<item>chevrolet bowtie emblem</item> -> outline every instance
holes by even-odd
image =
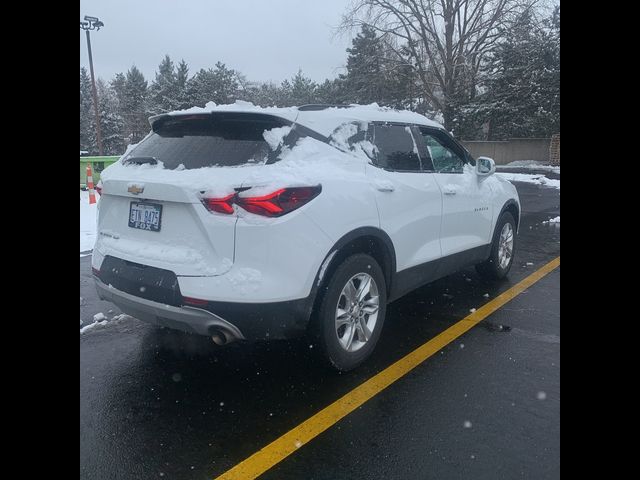
[[[144,190],[144,186],[132,185],[130,185],[127,190],[129,193],[136,194],[136,195],[142,193]]]

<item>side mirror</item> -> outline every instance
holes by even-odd
[[[496,169],[495,162],[492,158],[486,157],[478,157],[476,160],[476,172],[478,176],[488,176],[495,173]]]

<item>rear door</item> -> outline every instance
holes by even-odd
[[[441,247],[443,256],[450,255],[489,243],[490,239],[493,211],[492,207],[490,182],[484,182],[485,177],[477,176],[468,155],[446,132],[435,128],[420,127],[421,140],[431,159],[435,170],[434,177],[442,191],[442,203]]]
[[[154,125],[154,131],[119,162],[104,170],[102,177],[103,187],[99,208],[97,249],[99,253],[172,271],[177,275],[194,276],[210,276],[223,274],[231,268],[234,260],[236,214],[233,205],[225,212],[224,198],[235,194],[247,177],[263,167],[271,150],[263,137],[263,131],[285,126],[288,122],[265,114],[213,114],[169,117],[162,125]],[[206,199],[217,199],[221,201],[214,210]]]
[[[419,155],[416,141],[409,126],[393,124],[375,124],[373,128],[373,142],[376,147],[373,155],[372,164],[367,166],[367,174],[370,178],[375,192],[381,227],[392,239],[396,252],[397,272],[440,258],[440,220],[442,205],[440,190],[428,165],[424,165]]]

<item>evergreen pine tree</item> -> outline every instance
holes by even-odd
[[[306,104],[316,103],[316,94],[317,84],[308,77],[305,76],[300,68],[296,75],[291,80],[290,95],[289,104],[298,106]]]
[[[125,133],[129,143],[137,143],[147,134],[150,129],[148,122],[147,100],[148,92],[148,84],[140,70],[134,65],[129,70],[126,75],[123,87],[120,106],[125,126]]]
[[[235,70],[227,68],[225,64],[217,62],[214,69],[202,69],[195,74],[187,83],[187,92],[190,104],[203,107],[208,102],[212,101],[218,104],[222,104],[233,103],[237,97],[239,83],[238,80],[238,74]]]
[[[124,122],[119,113],[119,108],[117,96],[113,88],[108,86],[101,78],[96,83],[99,102],[99,107],[103,150],[105,155],[123,155],[125,148],[123,134],[124,126]],[[95,134],[92,139],[95,146]]]
[[[81,66],[80,73],[80,151],[87,151],[93,154],[97,153],[97,150],[92,150],[91,143],[91,138],[95,129],[95,118],[93,108],[91,81],[86,69]]]
[[[179,94],[178,80],[174,65],[169,56],[165,55],[158,68],[155,79],[149,89],[149,107],[150,113],[155,114],[175,110],[178,108]]]
[[[560,112],[560,77],[559,6],[551,18],[538,24],[530,13],[523,14],[517,21],[512,28],[504,32],[504,40],[497,47],[489,65],[490,79],[487,83],[486,91],[467,110],[467,118],[476,119],[476,124],[485,122],[488,139],[504,139],[522,137],[547,137],[559,132]]]
[[[189,70],[187,63],[183,60],[181,60],[176,70],[176,85],[177,89],[176,106],[177,109],[184,109],[188,108],[192,106],[189,102],[187,91],[188,76]]]

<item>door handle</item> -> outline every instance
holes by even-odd
[[[378,191],[383,192],[391,192],[395,191],[395,187],[394,186],[391,182],[382,180],[379,180],[374,182],[375,187]]]
[[[445,193],[443,194],[448,195],[456,195],[457,192],[454,190],[447,190],[443,192]]]

